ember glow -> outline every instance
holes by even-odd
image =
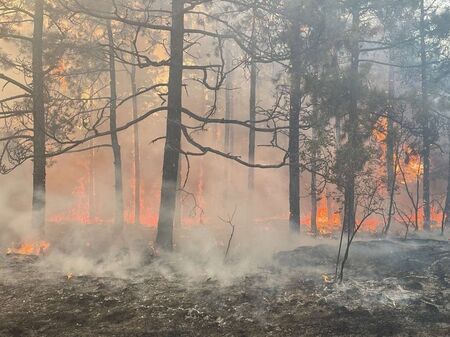
[[[13,246],[7,249],[6,254],[9,255],[22,255],[35,256],[44,255],[48,250],[51,244],[45,241],[38,241],[36,242],[24,242],[20,244],[16,245]]]

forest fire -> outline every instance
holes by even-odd
[[[450,325],[450,93],[450,4],[443,0],[380,1],[366,0],[95,0],[0,0],[0,320],[0,337],[59,336],[221,337],[376,336],[448,336]]]
[[[24,242],[20,244],[14,246],[7,249],[6,254],[9,255],[20,255],[35,256],[39,256],[45,254],[48,250],[51,244],[45,241],[37,241],[35,242]]]

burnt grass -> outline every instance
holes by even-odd
[[[429,240],[374,240],[354,242],[344,284],[338,285],[327,282],[334,269],[336,247],[324,244],[296,249],[276,254],[272,263],[247,276],[239,276],[225,284],[216,279],[207,277],[190,280],[184,275],[161,273],[159,267],[164,261],[156,257],[137,270],[130,270],[128,277],[77,275],[66,275],[53,269],[43,267],[39,257],[0,256],[0,336],[109,336],[152,337],[229,336],[450,336],[450,252],[449,241]]]

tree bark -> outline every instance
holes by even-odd
[[[94,141],[93,138],[89,143],[89,147],[90,145],[91,149],[89,152],[89,218],[88,222],[93,222],[95,217],[95,156]]]
[[[229,120],[233,119],[233,100],[234,102],[233,93],[233,72],[227,74],[227,77],[225,83],[225,119]],[[225,153],[229,154],[233,152],[233,136],[231,124],[225,124],[224,141],[224,149]],[[226,206],[228,206],[230,179],[230,168],[228,163],[224,165],[225,175],[225,180],[223,186],[223,194]],[[232,67],[232,57],[231,53],[229,49],[227,49],[225,54],[227,71],[231,71]]]
[[[421,65],[421,75],[422,97],[422,105],[423,135],[422,133],[423,141],[423,150],[422,154],[423,160],[423,193],[424,221],[424,230],[429,231],[431,228],[430,183],[430,134],[428,110],[428,85],[427,62],[425,34],[425,20],[426,12],[424,0],[421,0],[420,7],[421,14],[420,15],[420,43]]]
[[[395,100],[395,74],[394,69],[391,65],[389,68],[388,98],[387,117],[386,153],[386,161],[387,183],[387,190],[389,195],[388,204],[388,217],[387,222],[383,231],[383,235],[387,235],[391,225],[393,214],[396,182],[397,174],[398,152],[398,147],[396,147],[396,141],[394,124],[395,110],[394,104]],[[391,49],[389,56],[389,60],[392,65],[394,61],[393,51]]]
[[[121,231],[124,221],[124,212],[123,189],[122,167],[121,150],[117,130],[117,95],[116,72],[115,61],[114,42],[111,21],[107,20],[107,27],[109,43],[109,64],[110,86],[110,122],[111,142],[113,153],[114,162],[115,188],[115,196],[114,225],[116,231]]]
[[[256,133],[254,129],[256,120],[256,106],[257,84],[257,68],[256,63],[254,60],[254,55],[251,55],[250,56],[250,89],[249,112],[249,117],[250,125],[253,127],[249,129],[249,155],[248,153],[249,162],[252,166],[255,162]],[[248,183],[249,193],[252,194],[254,189],[254,174],[255,172],[253,167],[250,167],[248,174]],[[255,25],[255,10],[253,10],[252,36],[252,40],[254,41]],[[254,54],[255,52],[255,43],[256,42],[252,42],[251,52]]]
[[[356,4],[352,9],[352,24],[353,38],[351,51],[350,88],[349,124],[348,147],[349,150],[356,149],[358,144],[358,127],[359,123],[358,108],[359,86],[359,63],[360,49],[359,42],[360,20],[360,8]],[[355,167],[358,153],[351,152],[350,155],[351,159],[350,168],[346,174],[345,191],[344,195],[345,199],[344,206],[345,204],[344,222],[350,236],[354,231],[355,225],[355,184],[357,167]]]
[[[136,123],[133,127],[133,134],[134,156],[134,179],[135,183],[134,188],[134,220],[135,224],[141,224],[141,175],[140,168],[141,170],[140,149],[140,136],[139,123]],[[136,67],[132,66],[130,77],[132,93],[133,97],[132,102],[132,114],[133,120],[137,120],[138,116],[137,86],[136,81]]]
[[[159,248],[166,250],[173,250],[173,233],[174,213],[176,202],[178,184],[179,152],[181,143],[182,101],[183,54],[184,22],[184,0],[172,0],[172,23],[170,47],[171,57],[169,73],[168,109],[167,122],[166,141],[164,151],[163,174],[162,180],[161,197],[156,243]]]
[[[390,65],[389,70],[388,95],[389,99],[387,110],[387,124],[386,147],[386,159],[387,183],[388,191],[390,191],[394,178],[394,150],[395,146],[394,123],[394,117],[395,81],[395,77],[394,68]],[[394,63],[393,52],[394,51],[390,51],[390,63]]]
[[[316,145],[318,138],[318,134],[317,125],[312,125],[312,149],[311,182],[311,230],[313,234],[318,234],[317,219],[317,160],[317,156]],[[313,124],[318,124],[317,123],[319,119],[318,112],[317,103],[317,97],[313,94],[312,102],[313,108]]]
[[[447,176],[447,183],[446,200],[444,210],[444,220],[443,222],[441,232],[442,230],[442,234],[444,234],[444,228],[450,224],[450,148],[449,151],[448,171]],[[450,126],[446,126],[448,127],[448,138],[450,142]]]
[[[256,103],[257,81],[257,68],[255,63],[252,59],[250,67],[250,105],[249,122],[252,127],[249,131],[249,162],[252,166],[255,162],[256,138],[256,133],[254,129],[256,120]],[[250,166],[249,171],[248,186],[251,194],[254,188],[254,168]]]
[[[300,149],[299,139],[300,135],[299,128],[301,104],[302,97],[301,86],[302,67],[300,57],[301,52],[300,25],[298,22],[292,22],[290,47],[291,77],[290,107],[289,126],[289,181],[290,229],[294,232],[300,232],[300,157],[299,153]]]
[[[33,160],[33,187],[32,210],[32,224],[35,231],[42,235],[45,228],[46,214],[45,210],[46,206],[46,138],[45,134],[46,124],[46,119],[44,95],[43,46],[44,12],[44,0],[35,0],[32,54],[32,65],[33,87],[32,95],[33,99],[33,147],[34,151]]]
[[[226,89],[225,94],[225,119],[229,120],[233,119],[233,103],[234,99],[233,94],[233,73],[229,73],[227,76],[225,86]],[[224,149],[227,154],[233,152],[233,148],[232,129],[229,123],[225,124],[224,145]],[[232,67],[231,62],[232,64],[232,57],[230,51],[227,50],[226,55],[227,71],[231,71]]]

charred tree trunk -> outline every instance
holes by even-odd
[[[140,170],[141,166],[140,153],[140,136],[139,123],[135,123],[133,127],[133,134],[134,156],[134,178],[135,182],[134,189],[134,218],[135,224],[141,224],[141,174]],[[132,66],[130,77],[132,93],[133,97],[132,102],[132,117],[135,121],[138,117],[137,85],[136,82],[136,67]]]
[[[394,69],[391,65],[389,68],[389,75],[388,92],[389,100],[387,110],[387,125],[386,148],[386,160],[387,182],[387,186],[389,192],[393,184],[394,176],[394,153],[395,149],[394,120],[394,115],[395,81],[395,76]],[[390,55],[390,63],[393,63],[393,53],[391,50]]]
[[[256,106],[257,84],[257,68],[256,63],[254,60],[255,47],[255,43],[252,41],[252,55],[250,55],[250,90],[249,113],[249,117],[250,125],[252,126],[249,130],[249,150],[248,154],[249,162],[252,166],[255,162],[256,133],[254,129],[256,118]],[[252,196],[254,188],[254,176],[255,172],[253,167],[250,167],[248,174],[248,184],[249,192]],[[255,13],[253,13],[252,35],[252,39],[254,42],[255,24]]]
[[[46,118],[44,98],[44,81],[43,58],[43,38],[44,16],[44,0],[35,0],[32,52],[32,65],[33,87],[32,95],[33,101],[33,148],[34,152],[33,157],[33,188],[32,211],[32,224],[34,229],[42,236],[45,228],[46,214],[45,210],[46,206],[46,138],[45,134],[46,124]]]
[[[397,174],[398,150],[396,152],[396,144],[394,123],[395,111],[394,103],[395,97],[395,75],[394,68],[390,65],[389,70],[389,75],[388,92],[389,100],[387,110],[387,125],[386,148],[386,161],[387,183],[387,190],[389,194],[388,207],[388,217],[387,222],[383,231],[386,236],[391,226],[393,213],[396,179]],[[391,65],[394,62],[393,52],[391,49],[389,57]]]
[[[233,94],[233,73],[229,73],[227,76],[225,86],[225,119],[230,121],[233,117],[233,103],[234,99]],[[232,132],[231,125],[227,123],[225,126],[224,143],[224,147],[225,153],[231,153],[233,150],[233,145]],[[227,50],[226,55],[227,71],[231,71],[232,67],[231,62],[232,64],[232,58],[231,53]]]
[[[122,228],[124,221],[123,219],[124,215],[123,186],[122,169],[121,150],[118,138],[117,127],[117,93],[116,74],[115,59],[114,42],[111,21],[107,21],[107,27],[109,43],[109,64],[110,86],[110,121],[111,143],[113,152],[114,164],[115,186],[115,214],[114,218],[115,230],[120,231]]]
[[[421,12],[420,23],[420,43],[421,65],[421,75],[422,97],[422,118],[423,126],[422,124],[423,150],[422,154],[423,162],[423,193],[424,221],[424,230],[429,231],[431,228],[431,216],[430,183],[430,149],[431,145],[430,136],[429,118],[428,113],[428,85],[427,62],[425,34],[425,20],[426,12],[424,0],[421,0],[420,7]]]
[[[350,80],[351,80],[350,88],[349,123],[348,146],[350,163],[348,172],[345,173],[344,214],[344,223],[350,236],[354,232],[355,224],[355,185],[357,165],[358,158],[355,157],[359,155],[355,150],[358,146],[358,131],[359,123],[358,108],[359,86],[359,63],[360,49],[359,42],[360,20],[360,10],[358,6],[352,7],[352,28],[353,38],[351,50]]]
[[[91,149],[89,152],[89,222],[93,222],[95,217],[95,157],[94,140],[91,140],[89,144],[90,144]]]
[[[161,249],[168,250],[173,250],[173,232],[174,214],[176,203],[178,184],[179,152],[181,144],[182,100],[183,55],[184,21],[184,0],[172,0],[172,23],[170,47],[171,58],[169,74],[168,105],[166,140],[164,151],[163,174],[162,181],[161,196],[156,243]]]
[[[311,229],[312,233],[316,235],[318,233],[317,220],[317,158],[317,153],[316,146],[318,135],[317,124],[319,119],[317,105],[317,99],[314,95],[312,99],[313,109],[313,115],[312,138],[312,146],[311,185]]]
[[[254,128],[256,119],[256,104],[257,82],[257,68],[255,63],[252,59],[250,67],[250,110],[249,119],[251,127],[249,133],[249,163],[254,166],[255,160],[256,138],[256,133]],[[250,166],[249,171],[248,186],[251,194],[253,192],[254,186],[254,168]]]
[[[444,222],[443,220],[441,231],[443,235],[444,233],[444,228],[448,226],[449,226],[450,222],[450,149],[449,151],[449,160],[448,164],[447,183],[446,200],[444,210]],[[450,126],[448,126],[448,138],[450,142]]]
[[[233,72],[228,73],[225,84],[225,119],[230,121],[233,117]],[[224,141],[224,151],[228,154],[233,152],[233,138],[231,124],[225,124]],[[230,172],[229,164],[227,163],[224,168],[225,170],[225,180],[223,193],[226,207],[227,205],[228,207]],[[227,72],[232,70],[232,57],[231,53],[228,49],[225,54],[226,60]]]
[[[289,128],[289,184],[290,228],[292,232],[300,232],[300,153],[299,155],[300,147],[299,141],[300,133],[299,128],[301,104],[302,98],[301,85],[302,67],[300,58],[301,50],[300,26],[297,20],[292,25],[290,46],[291,80],[290,105]]]

